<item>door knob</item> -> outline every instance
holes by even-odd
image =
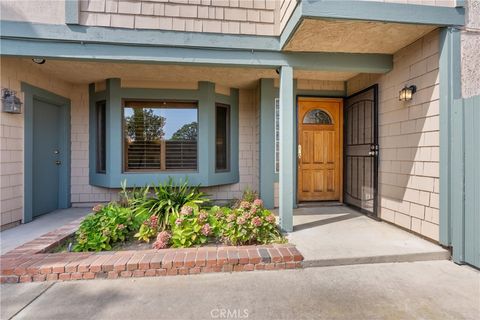
[[[61,165],[61,161],[58,160],[56,161],[55,162],[56,165]]]

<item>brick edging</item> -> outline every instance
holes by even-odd
[[[44,253],[49,249],[72,235],[77,229],[82,219],[79,219],[67,225],[27,243],[7,253],[1,257],[0,275],[1,283],[9,283],[56,280],[73,280],[107,278],[181,275],[216,272],[292,269],[302,267],[303,257],[293,244],[281,244],[250,246],[234,246],[204,247],[181,249],[175,249],[124,251],[111,251],[91,253]]]

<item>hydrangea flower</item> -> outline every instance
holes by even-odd
[[[263,207],[263,201],[260,199],[256,199],[253,201],[253,205],[259,207]]]
[[[99,204],[95,206],[92,208],[93,213],[94,212],[98,212],[102,210],[103,209],[103,205]]]
[[[171,234],[167,231],[162,231],[157,235],[157,239],[156,240],[153,244],[153,248],[158,249],[162,249],[167,247],[170,239],[171,238]]]
[[[175,222],[176,225],[178,226],[182,224],[184,220],[185,219],[179,218],[177,218]]]
[[[204,236],[206,236],[210,235],[211,231],[211,228],[209,224],[207,223],[202,227],[201,232]]]
[[[117,228],[120,230],[123,230],[125,228],[124,224],[118,224]]]
[[[257,207],[253,207],[250,209],[250,213],[253,215],[255,215],[257,211]]]
[[[180,214],[183,215],[188,215],[192,214],[193,210],[193,208],[187,205],[184,205],[181,209]]]
[[[235,214],[231,213],[233,214],[228,215],[227,220],[229,222],[231,222],[235,220],[236,218]]]
[[[207,220],[208,218],[208,214],[205,210],[201,210],[203,211],[200,211],[198,219],[201,222],[203,222]]]
[[[249,209],[251,205],[248,201],[241,201],[240,206],[239,205],[240,209]]]
[[[254,217],[252,220],[252,224],[257,227],[258,227],[262,225],[262,220],[258,217]]]
[[[269,215],[265,218],[267,222],[272,223],[274,223],[276,220],[275,216],[272,214]]]
[[[251,213],[253,212],[250,211],[246,212],[243,216],[243,218],[247,220],[251,218],[253,214]]]
[[[239,216],[241,217],[238,217],[236,221],[238,225],[242,225],[245,224],[246,220],[243,216]]]

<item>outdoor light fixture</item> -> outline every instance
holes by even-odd
[[[399,93],[399,100],[402,101],[408,101],[412,100],[413,95],[416,91],[416,86],[414,85],[412,85],[408,87],[406,85]]]
[[[32,61],[37,64],[43,64],[47,61],[43,58],[33,58]]]
[[[14,113],[18,114],[21,113],[21,109],[22,103],[18,97],[16,95],[16,91],[11,90],[6,88],[2,88],[1,94],[2,110],[3,112],[10,113]]]

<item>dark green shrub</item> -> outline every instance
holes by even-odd
[[[95,212],[87,216],[82,222],[76,234],[75,244],[73,248],[74,251],[95,251],[110,250],[113,243],[123,241],[134,231],[138,229],[140,222],[135,217],[132,211],[128,208],[123,207],[116,203],[110,203],[104,206],[99,205],[94,208]]]

